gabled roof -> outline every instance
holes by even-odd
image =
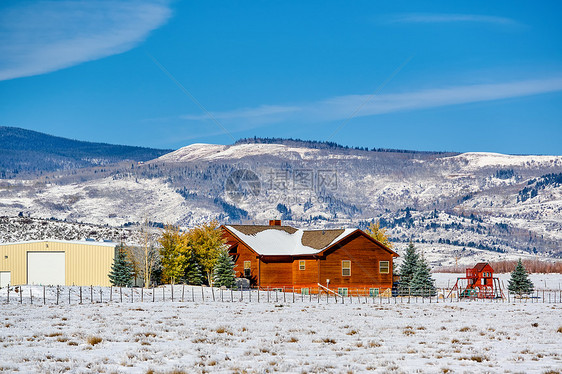
[[[248,246],[255,252],[260,255],[271,256],[288,256],[309,255],[318,254],[333,246],[345,238],[356,232],[364,233],[360,230],[356,229],[305,230],[299,229],[289,226],[244,225],[228,225],[223,227]],[[372,239],[374,241],[385,249],[396,255],[398,255],[378,242]]]
[[[473,269],[477,271],[477,272],[481,272],[486,266],[486,265],[490,265],[487,263],[477,263],[475,267]]]

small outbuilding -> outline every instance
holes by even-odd
[[[108,277],[115,255],[117,243],[109,242],[83,241],[41,240],[0,244],[0,288],[9,285],[46,285],[109,286],[110,282]]]
[[[493,268],[487,263],[478,263],[472,268],[467,268],[466,271],[465,277],[459,277],[456,282],[450,294],[453,292],[459,292],[459,297],[468,298],[504,298],[499,279],[493,276],[494,272]]]

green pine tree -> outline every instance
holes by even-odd
[[[400,286],[401,294],[407,293],[411,285],[411,281],[415,272],[419,256],[416,252],[415,246],[411,240],[404,256],[404,260],[400,267]]]
[[[131,263],[128,260],[122,244],[117,250],[117,254],[113,262],[110,273],[108,274],[110,281],[113,286],[122,287],[129,287],[132,283],[133,275],[133,271]]]
[[[420,256],[417,261],[415,270],[412,278],[410,284],[412,295],[421,296],[434,296],[436,292],[433,280],[430,273],[430,269],[423,256]]]
[[[183,279],[187,284],[194,285],[199,285],[203,284],[203,276],[200,265],[198,263],[194,258],[188,264],[186,268],[185,275]]]
[[[224,286],[228,288],[234,287],[235,283],[235,279],[234,262],[231,257],[226,250],[221,250],[218,257],[213,271],[214,285],[219,287]]]
[[[511,274],[511,278],[508,284],[508,290],[521,296],[523,294],[529,294],[533,292],[534,286],[528,277],[526,270],[523,265],[521,259],[519,259],[517,266]]]

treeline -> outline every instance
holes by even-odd
[[[523,202],[538,195],[538,191],[543,189],[548,186],[559,187],[562,183],[562,173],[551,173],[542,176],[538,178],[534,178],[528,181],[528,186],[525,187],[518,193],[517,202]]]
[[[334,142],[327,141],[304,140],[296,138],[268,138],[255,137],[251,138],[243,138],[238,140],[234,143],[235,145],[244,144],[280,144],[294,146],[304,146],[308,148],[319,149],[328,149],[369,151],[378,152],[409,153],[436,154],[445,154],[451,152],[429,151],[403,150],[401,149],[357,147],[344,146]]]
[[[562,261],[551,262],[535,259],[530,259],[526,260],[522,260],[523,265],[528,273],[562,273]],[[503,261],[489,262],[490,266],[493,268],[495,273],[510,273],[514,271],[517,265],[518,261],[514,260],[505,260]],[[437,273],[465,273],[466,269],[471,266],[444,266],[433,271]]]

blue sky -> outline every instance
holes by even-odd
[[[331,141],[354,146],[426,150],[483,151],[519,154],[562,154],[562,25],[559,21],[562,2],[458,2],[306,1],[245,2],[231,1],[59,1],[53,2],[5,1],[0,4],[0,125],[21,127],[75,139],[175,149],[196,142],[228,144],[242,137],[287,137]]]

